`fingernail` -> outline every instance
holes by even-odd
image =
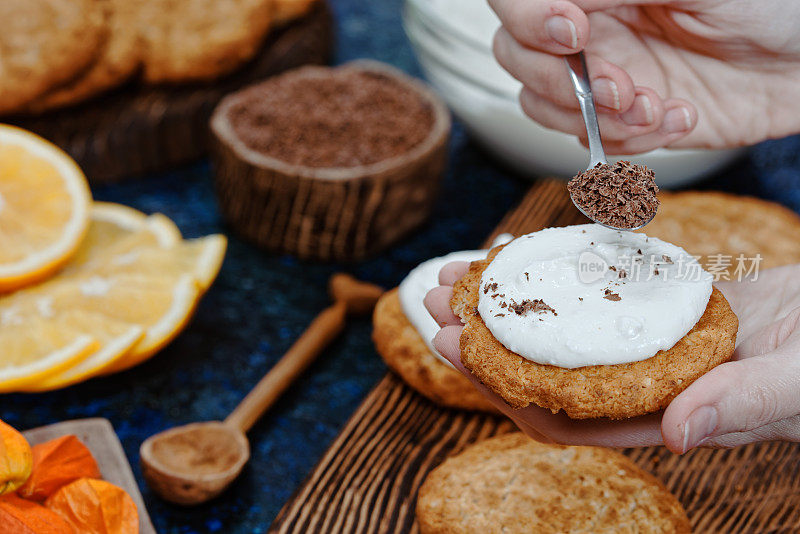
[[[620,110],[620,101],[619,92],[616,83],[609,78],[601,77],[592,81],[591,85],[596,104],[616,110]]]
[[[572,21],[565,17],[561,16],[553,16],[547,20],[545,26],[549,37],[560,44],[569,48],[576,48],[578,39],[575,25]]]
[[[688,131],[691,127],[691,116],[688,109],[684,107],[679,107],[668,110],[665,114],[662,129],[668,133],[678,133]]]
[[[693,411],[684,424],[683,433],[683,444],[682,451],[683,453],[695,447],[704,439],[710,436],[712,432],[716,429],[718,419],[717,410],[713,407],[707,406],[703,406]]]
[[[644,126],[652,123],[654,119],[653,114],[653,107],[650,98],[645,95],[637,95],[631,108],[624,113],[620,114],[621,120],[627,124],[633,126]]]

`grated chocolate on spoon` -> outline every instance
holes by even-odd
[[[589,217],[598,222],[618,228],[637,228],[647,223],[655,214],[660,204],[656,195],[659,189],[655,182],[653,171],[642,165],[635,165],[626,160],[611,164],[599,164],[576,175],[567,185],[570,195]]]

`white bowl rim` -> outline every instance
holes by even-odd
[[[492,53],[491,46],[486,46],[486,43],[464,30],[459,26],[440,14],[430,7],[431,3],[430,0],[406,0],[406,5],[412,8],[434,23],[436,26],[457,37],[471,46],[483,52],[487,52]]]
[[[423,27],[418,29],[414,20],[404,16],[403,19],[403,25],[407,36],[418,53],[422,51],[443,68],[449,71],[458,77],[484,89],[486,91],[499,98],[510,101],[517,102],[519,90],[511,91],[497,85],[492,84],[473,75],[466,70],[456,61],[449,61],[445,55],[435,47],[432,47],[423,41],[424,37],[419,36],[418,32],[430,31]],[[498,68],[502,68],[498,64]]]

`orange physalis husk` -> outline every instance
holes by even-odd
[[[18,489],[18,494],[25,498],[39,501],[43,501],[63,486],[80,478],[100,478],[101,474],[97,464],[88,448],[74,435],[67,435],[32,447],[33,463],[32,472],[26,483]]]
[[[104,480],[82,478],[62,487],[44,502],[47,507],[59,515],[77,531],[83,534],[138,534],[139,522],[137,508],[130,496],[122,489]]]
[[[27,480],[31,473],[32,465],[32,454],[30,446],[23,436],[12,427],[0,420],[0,495],[14,491]]]
[[[23,499],[15,494],[10,494],[0,497],[0,533],[19,534],[75,534],[75,530],[63,519],[59,515],[40,504]]]

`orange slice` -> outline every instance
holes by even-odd
[[[25,369],[16,372],[14,381],[3,381],[2,366],[5,357],[0,351],[0,390],[44,391],[64,387],[98,375],[118,371],[140,363],[154,354],[178,335],[188,322],[200,297],[216,276],[224,256],[226,242],[224,237],[216,235],[185,241],[172,221],[162,215],[147,216],[133,209],[106,203],[97,203],[92,211],[92,221],[85,239],[73,257],[58,275],[40,284],[0,298],[0,320],[5,316],[24,332],[33,331],[14,346],[19,347],[14,360],[35,362],[46,371],[25,374]],[[60,350],[59,342],[71,349],[74,338],[85,343],[83,352],[67,361],[50,355]],[[40,347],[30,344],[43,328],[52,333],[53,341]],[[0,347],[5,334],[12,341],[15,334],[0,323]],[[66,362],[53,370],[54,364],[62,360]]]
[[[27,316],[23,318],[12,305],[0,310],[0,344],[3,348],[0,358],[0,392],[7,392],[17,390],[46,379],[78,363],[99,348],[98,342],[90,335],[69,330],[64,330],[45,319]]]
[[[62,314],[51,324],[62,331],[93,332],[93,336],[96,341],[95,350],[78,359],[72,364],[52,374],[29,381],[18,389],[26,391],[37,392],[62,388],[85,380],[97,374],[98,371],[112,364],[127,354],[144,336],[144,328],[89,312],[79,310],[69,314]]]
[[[74,161],[61,149],[32,133],[13,126],[0,125],[0,291],[10,291],[44,279],[53,273],[66,262],[79,246],[88,227],[91,196],[85,177]]]

